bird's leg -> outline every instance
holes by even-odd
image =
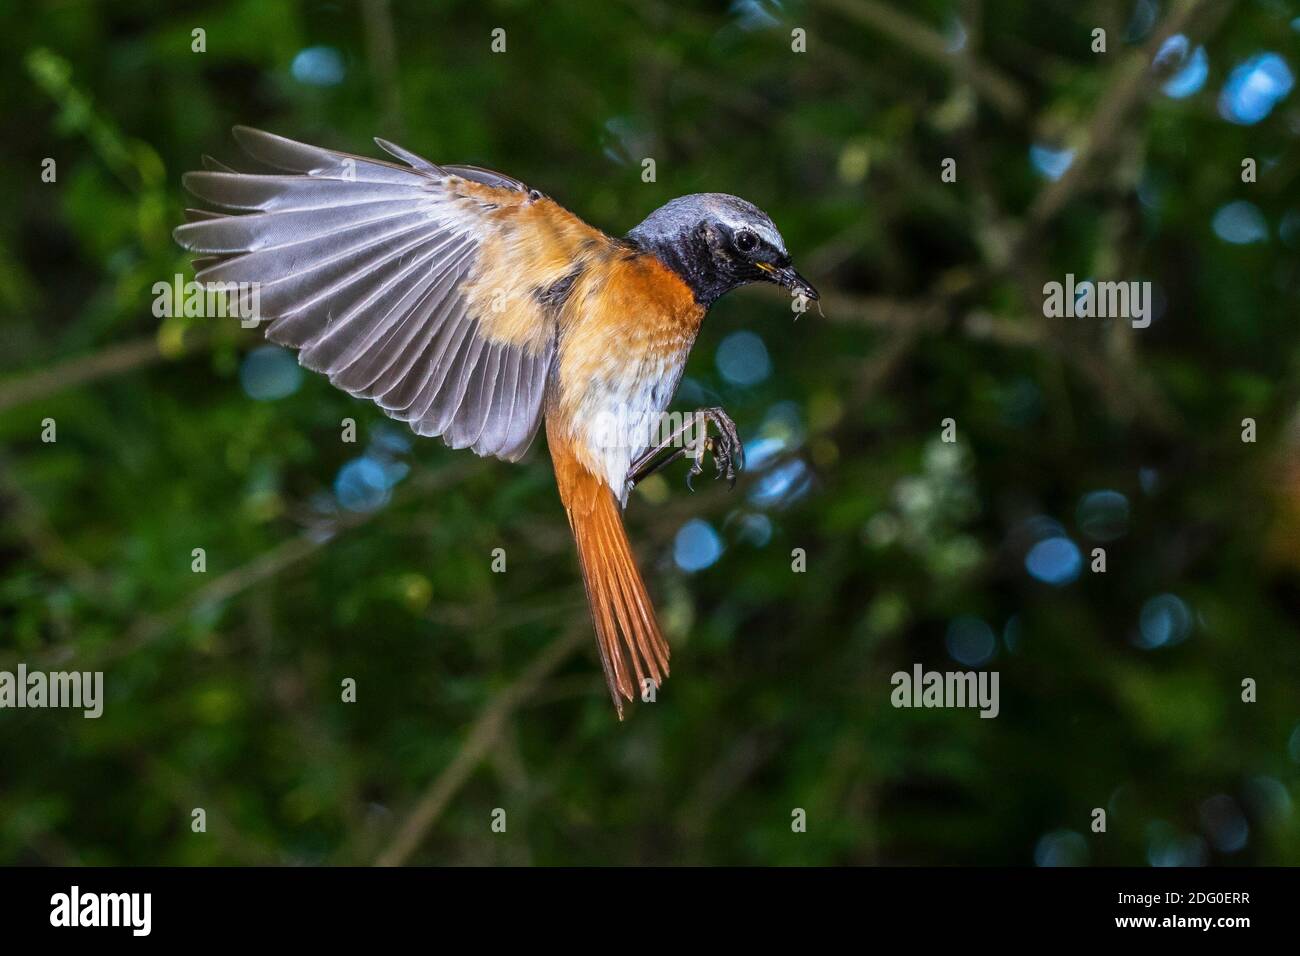
[[[735,424],[721,407],[698,409],[690,420],[632,462],[628,475],[629,489],[633,488],[646,478],[683,457],[691,457],[693,462],[687,476],[687,487],[693,490],[692,479],[703,472],[702,462],[705,451],[713,453],[717,478],[725,475],[730,485],[734,487],[737,471],[743,467],[743,449]],[[708,425],[711,421],[718,432],[717,437],[708,435]]]

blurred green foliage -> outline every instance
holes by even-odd
[[[1296,333],[1300,235],[1300,94],[1285,95],[1258,123],[1226,121],[1219,100],[1234,68],[1264,50],[1300,66],[1294,3],[832,1],[801,3],[237,2],[48,3],[5,10],[0,278],[0,665],[105,671],[105,715],[0,710],[0,861],[71,863],[370,863],[412,834],[407,860],[424,863],[1300,863],[1300,547],[1300,350]],[[724,404],[750,444],[751,467],[733,493],[719,482],[686,493],[683,466],[634,495],[626,520],[674,647],[674,674],[656,701],[617,723],[599,675],[571,545],[541,442],[521,467],[411,441],[379,412],[306,373],[277,400],[245,392],[256,334],[202,320],[155,319],[151,287],[190,267],[169,236],[186,203],[179,177],[205,154],[236,160],[228,129],[237,122],[368,155],[378,134],[437,161],[476,163],[522,177],[600,227],[621,234],[667,199],[696,190],[738,192],[770,212],[826,306],[795,321],[770,288],[725,298],[707,319],[677,405]],[[1001,715],[891,707],[893,671],[958,669],[965,634],[1001,679]],[[1160,309],[1152,327],[1042,316],[1042,285],[1066,275],[1155,282]],[[1207,55],[1203,86],[1178,99],[1160,89],[1184,63],[1150,65],[1164,24],[1175,21]],[[364,453],[401,478],[381,508],[340,508],[337,476]],[[761,337],[770,372],[742,385],[721,374],[718,347],[742,329]],[[1027,556],[1045,537],[1072,542],[1085,566],[1055,585],[1028,574]],[[1261,215],[1265,235],[1238,245],[1215,232],[1216,213],[1243,199]],[[698,519],[721,553],[693,574],[681,568],[682,529]],[[1127,515],[1096,515],[1083,497],[1103,489],[1122,495]],[[1074,161],[1057,180],[1034,168],[1032,146]],[[344,417],[358,421],[356,445],[338,440]],[[190,832],[193,807],[208,811],[207,834]],[[1258,183],[1242,183],[1242,158],[1258,160]],[[1107,833],[1090,832],[1095,807],[1108,809]],[[1258,681],[1258,702],[1242,703],[1242,679]],[[496,807],[509,813],[505,835],[489,830]],[[1097,546],[1107,549],[1105,574],[1087,568]],[[339,700],[344,678],[357,680],[357,703]],[[508,572],[492,573],[492,549],[505,548]],[[1093,28],[1107,29],[1108,51],[1091,51]],[[957,182],[940,181],[944,158],[957,159]],[[807,833],[791,832],[793,809],[807,810]],[[1242,443],[1243,418],[1257,421],[1258,442]],[[193,548],[206,549],[206,574],[191,572]],[[792,28],[806,29],[807,52],[792,52]],[[807,573],[792,573],[792,549],[806,550]]]

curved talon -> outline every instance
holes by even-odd
[[[715,478],[726,477],[730,488],[734,488],[738,471],[743,469],[744,453],[734,422],[720,406],[696,410],[695,415],[696,422],[685,425],[658,446],[649,449],[631,464],[628,472],[627,487],[629,491],[651,474],[683,457],[688,457],[693,461],[685,479],[689,490],[694,491],[693,479],[703,473],[703,456],[707,452],[714,456]],[[719,433],[715,436],[708,435],[708,425],[711,421]]]
[[[705,420],[701,427],[707,430],[707,423],[712,422],[718,430],[717,436],[704,435],[701,440],[701,448],[687,477],[688,488],[693,491],[693,478],[702,472],[702,458],[706,451],[713,455],[715,468],[715,478],[726,477],[730,488],[735,488],[738,466],[743,467],[743,449],[734,422],[719,406],[700,410],[697,414]]]
[[[688,488],[692,493],[694,492],[693,483],[693,478],[697,475],[701,474],[703,470],[701,463],[702,459],[702,452],[701,455],[694,458],[691,468],[688,471],[686,481]]]

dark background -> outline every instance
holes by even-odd
[[[7,6],[0,29],[3,171],[0,214],[0,668],[104,670],[107,702],[98,721],[67,711],[0,711],[0,861],[10,863],[680,863],[1293,864],[1300,861],[1295,795],[1300,772],[1300,354],[1298,334],[1300,4],[1277,2],[925,2],[283,3],[51,3]],[[474,163],[518,175],[608,232],[623,233],[665,200],[693,191],[737,192],[769,211],[826,308],[795,319],[779,292],[759,287],[724,298],[706,321],[675,408],[722,403],[741,427],[750,463],[735,490],[705,480],[689,495],[680,464],[633,495],[626,522],[674,649],[673,675],[657,699],[617,723],[600,677],[574,556],[541,440],[522,466],[480,460],[410,434],[230,322],[154,318],[152,286],[190,268],[169,237],[186,204],[179,177],[206,152],[233,162],[237,122],[371,156],[377,134],[437,161]],[[1043,284],[1067,275],[1153,283],[1159,307],[1153,324],[1043,317]],[[1001,675],[1001,714],[892,708],[890,675],[918,663],[929,669],[993,668]],[[190,832],[192,808],[207,810],[207,833]],[[357,419],[357,443],[339,441],[344,417]],[[357,703],[339,700],[344,678],[357,680]],[[1106,573],[1089,570],[1095,547],[1106,548]],[[1106,834],[1089,829],[1097,807],[1108,810]],[[195,547],[206,549],[207,573],[190,571]],[[807,52],[791,51],[792,29],[806,29]]]

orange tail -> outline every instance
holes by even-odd
[[[548,431],[548,442],[555,467],[559,491],[573,531],[605,676],[620,719],[624,718],[621,696],[632,701],[648,677],[657,688],[668,674],[669,649],[656,620],[654,608],[635,563],[622,523],[618,503],[607,485],[578,462],[565,443]]]

